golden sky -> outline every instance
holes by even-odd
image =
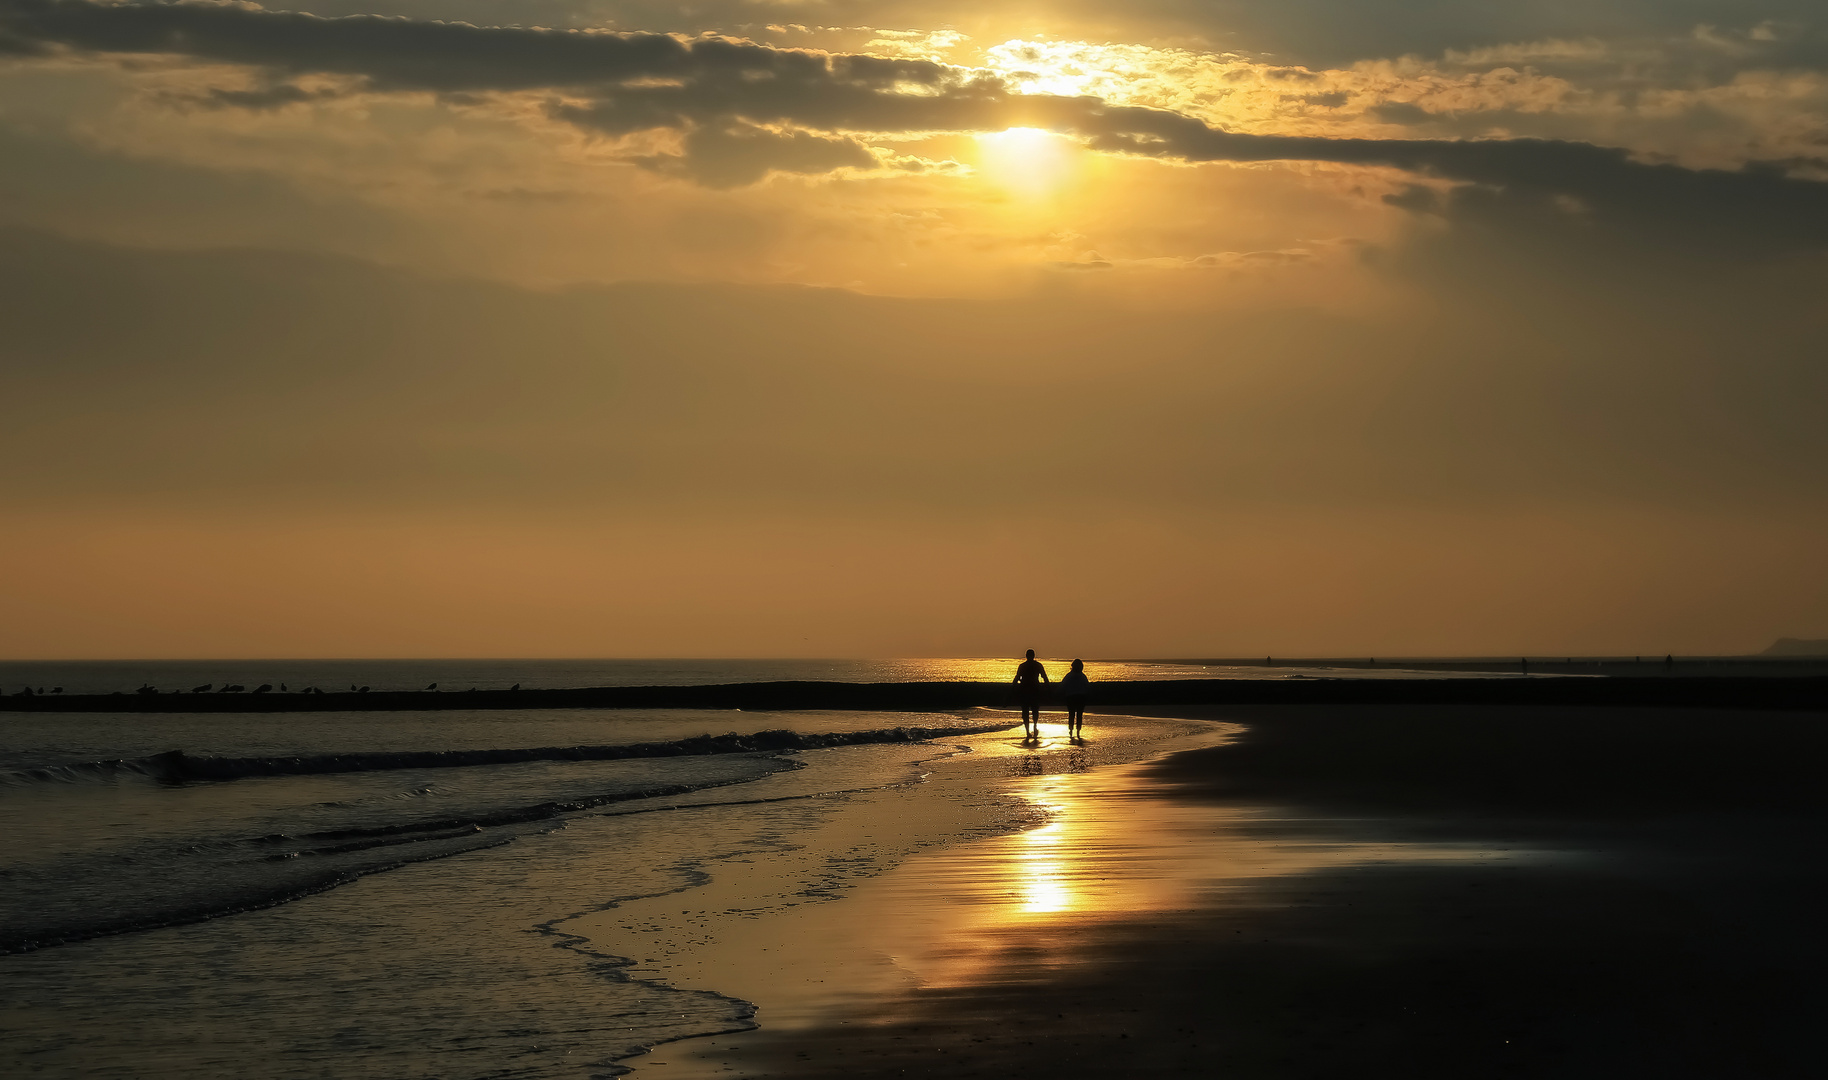
[[[1803,0],[1484,4],[1351,0],[980,3],[757,0],[350,0],[282,5],[0,0],[0,607],[0,656],[819,655],[1082,654],[1086,656],[1749,651],[1779,636],[1828,637],[1828,439],[1820,419],[1828,382],[1828,20]]]

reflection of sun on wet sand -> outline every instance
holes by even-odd
[[[992,821],[1000,792],[1035,812],[1034,828],[925,850],[827,901],[756,916],[703,948],[677,974],[758,1004],[759,1030],[670,1045],[627,1063],[672,1076],[1328,1076],[1397,1074],[1415,1077],[1627,1075],[1807,1075],[1820,1056],[1813,1043],[1813,973],[1827,957],[1813,928],[1823,871],[1793,855],[1819,835],[1824,716],[1695,710],[1389,709],[1225,710],[1249,728],[1192,733],[1180,745],[1224,743],[1148,762],[1124,763],[1125,722],[1094,716],[1085,748],[1049,738],[1028,751],[1012,733],[972,737],[977,752],[936,766],[931,783],[856,799],[798,852],[800,873],[842,854],[846,831],[915,834]],[[749,883],[789,889],[796,872],[775,866]],[[591,935],[616,952],[613,911]]]
[[[923,990],[970,985],[991,976],[1003,981],[1038,980],[1075,961],[1076,935],[1102,921],[1202,908],[1260,879],[1349,865],[1474,860],[1497,864],[1529,857],[1523,850],[1498,851],[1468,844],[1348,843],[1266,836],[1268,822],[1260,811],[1164,800],[1146,762],[1018,779],[1008,789],[1048,818],[1041,827],[933,851],[856,891],[858,914],[828,913],[883,924],[882,939],[894,941],[899,964]],[[918,940],[908,940],[907,927],[925,923]]]
[[[1114,888],[1138,897],[1151,886],[1147,879],[1092,883],[1076,831],[1070,859],[1046,857],[1047,839],[1077,828],[1075,809],[1089,806],[1085,788],[1052,784],[1087,779],[1096,765],[1144,756],[1170,746],[1191,748],[1220,741],[1227,726],[1156,719],[1103,718],[1090,743],[1074,745],[1049,724],[1040,743],[1023,743],[1019,730],[944,740],[971,752],[935,763],[925,782],[831,799],[826,818],[784,840],[782,847],[715,865],[710,882],[679,896],[658,896],[565,922],[560,930],[589,937],[595,950],[639,960],[631,974],[684,988],[709,990],[758,1003],[770,1031],[816,1024],[861,995],[888,994],[968,976],[970,956],[995,947],[1000,924],[1032,907],[1034,916],[1069,915],[1094,898],[1121,905]],[[915,856],[921,862],[955,852],[960,857],[933,865],[918,878],[939,890],[907,889],[870,874],[943,839],[988,835],[991,848],[977,855],[978,842]],[[634,935],[630,926],[667,927],[708,911],[730,913],[706,930],[663,929]],[[657,957],[650,941],[694,939],[696,943]],[[1031,858],[1025,844],[1039,836]]]

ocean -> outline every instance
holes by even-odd
[[[683,990],[638,973],[663,959],[669,943],[654,940],[647,956],[609,955],[564,930],[567,921],[639,898],[679,895],[683,909],[719,866],[787,850],[852,794],[921,783],[936,761],[962,752],[962,736],[1011,728],[1008,712],[923,713],[582,710],[454,710],[375,713],[0,713],[0,1061],[22,1076],[565,1077],[616,1075],[627,1058],[661,1042],[749,1027],[752,1007],[712,989]],[[0,664],[2,685],[63,686],[70,693],[261,682],[386,688],[683,684],[801,679],[1006,679],[1011,660],[866,661],[296,661]],[[905,835],[829,859],[830,882],[788,891],[781,904],[830,900],[847,880],[880,872],[915,847],[1026,827],[1040,819],[1037,807],[990,800],[955,820],[908,823]],[[1066,770],[1152,755],[1188,735],[1186,721],[1109,720],[1090,751],[1053,740],[1021,767]],[[1214,674],[1188,665],[1090,663],[1093,681]]]

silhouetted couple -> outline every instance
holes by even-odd
[[[1038,741],[1040,734],[1042,684],[1051,682],[1044,666],[1037,660],[1031,648],[1026,654],[1026,659],[1018,666],[1013,682],[1017,686],[1026,739]],[[1075,739],[1082,737],[1084,707],[1089,693],[1089,682],[1084,673],[1082,659],[1073,659],[1070,671],[1059,682],[1067,713],[1068,737]]]

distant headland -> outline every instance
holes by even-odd
[[[1793,657],[1828,657],[1828,639],[1803,639],[1785,637],[1778,640],[1759,655]]]

